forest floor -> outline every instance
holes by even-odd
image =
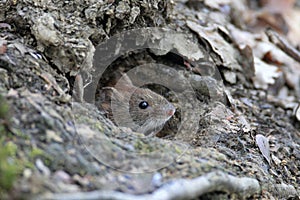
[[[269,0],[260,1],[218,0],[195,1],[191,0],[97,1],[44,1],[35,0],[31,1],[6,1],[0,3],[0,199],[300,199],[300,49],[300,2]],[[176,106],[176,112],[156,136],[146,137],[127,128],[116,125],[103,109],[102,99],[104,91],[115,83],[116,74],[130,73],[149,88],[163,96]]]

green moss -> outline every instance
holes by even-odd
[[[150,153],[156,150],[153,148],[154,147],[150,145],[141,141],[142,140],[138,140],[134,143],[134,147],[136,150],[140,150],[141,153]]]
[[[14,157],[16,156],[17,150],[17,145],[10,141],[6,143],[6,148],[9,154],[10,155]]]
[[[16,136],[18,138],[29,141],[30,137],[22,132],[21,130],[13,128],[10,129],[13,131],[13,134],[9,135],[7,135],[8,137],[12,136]]]
[[[37,157],[44,157],[44,151],[42,149],[35,147],[34,147],[30,153],[29,157],[32,159],[36,158]]]
[[[10,132],[8,131],[10,126],[10,118],[11,114],[10,113],[10,109],[9,105],[4,97],[0,94],[0,137],[4,136],[11,136]]]
[[[0,137],[6,133],[6,129],[5,126],[0,123]],[[0,119],[1,121],[1,117]]]
[[[16,158],[17,153],[18,149],[17,145],[12,142],[7,140],[11,140],[7,137],[10,136],[8,129],[9,119],[9,111],[10,109],[8,104],[4,98],[0,95],[0,194],[3,195],[9,191],[12,187],[17,175],[21,172],[21,167],[20,163]]]
[[[0,119],[6,119],[9,111],[9,107],[8,103],[7,103],[2,95],[0,95]]]
[[[30,153],[29,152],[29,157],[31,161],[33,161],[37,158],[39,157],[39,158],[43,159],[43,161],[46,165],[50,165],[51,163],[51,159],[47,153],[46,153],[41,149],[37,147],[33,147]],[[31,166],[29,165],[26,166],[31,168]]]
[[[175,152],[178,154],[182,154],[183,153],[182,148],[180,148],[177,146],[175,146]]]
[[[1,192],[10,190],[18,173],[19,173],[21,168],[16,159],[15,160],[17,149],[16,145],[11,142],[5,143],[3,138],[1,138],[0,141],[0,188]]]

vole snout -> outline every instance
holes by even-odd
[[[176,108],[171,104],[170,104],[165,108],[165,112],[167,116],[172,117],[174,114],[176,110]]]

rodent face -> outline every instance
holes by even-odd
[[[119,125],[131,128],[134,131],[148,135],[153,135],[159,132],[163,127],[166,121],[167,121],[174,115],[175,111],[175,107],[166,99],[162,96],[148,89],[141,88],[134,86],[128,76],[125,73],[115,86],[114,88],[111,88],[112,93],[111,100],[111,108],[113,120]]]
[[[129,105],[129,112],[134,123],[135,123],[140,127],[136,130],[143,133],[146,135],[148,135],[152,133],[156,133],[161,130],[165,122],[171,118],[175,112],[175,107],[166,99],[162,96],[148,89],[137,88],[132,94],[130,98]]]

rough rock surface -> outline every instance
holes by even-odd
[[[213,4],[209,1],[167,1],[163,0],[123,1],[103,1],[85,0],[65,1],[36,0],[32,1],[6,1],[0,4],[0,95],[4,97],[0,104],[8,103],[10,108],[8,114],[0,115],[0,128],[3,146],[13,145],[16,149],[11,162],[20,166],[14,186],[6,190],[0,190],[0,195],[4,198],[75,199],[76,195],[94,195],[87,191],[100,191],[98,198],[135,199],[149,193],[155,195],[150,197],[171,199],[176,197],[161,196],[163,191],[172,192],[168,184],[181,180],[196,180],[203,175],[204,181],[219,177],[220,181],[212,184],[202,193],[183,192],[181,198],[196,198],[198,193],[203,199],[230,199],[247,197],[254,198],[278,199],[297,198],[300,192],[300,126],[295,114],[300,95],[299,75],[300,63],[285,54],[266,64],[267,47],[273,45],[262,33],[258,36],[246,29],[247,24],[245,18],[237,19],[235,14],[244,12],[248,5],[243,1],[218,1]],[[158,86],[152,90],[163,90],[165,96],[177,106],[177,112],[158,137],[143,137],[127,128],[116,126],[99,107],[98,102],[102,87],[109,86],[112,71],[126,72],[134,66],[149,63],[157,63],[170,66],[190,83],[195,96],[185,96],[194,100],[182,105],[175,96]],[[166,32],[157,32],[152,29],[139,29],[141,38],[134,38],[137,46],[146,44],[154,49],[140,49],[120,55],[100,81],[94,102],[74,102],[73,94],[82,92],[94,73],[93,60],[98,45],[118,34],[125,31],[145,27],[165,28]],[[259,66],[272,65],[269,78],[259,74]],[[117,40],[113,47],[124,48],[122,40]],[[251,186],[239,190],[239,180]],[[184,127],[179,132],[177,124],[186,119]],[[185,91],[179,79],[174,84],[180,85],[178,91]],[[242,45],[242,39],[246,34],[249,44]],[[196,182],[185,183],[187,188]],[[140,73],[151,74],[146,70]],[[83,79],[80,84],[80,72]],[[263,43],[265,48],[258,48]],[[281,52],[276,46],[271,47]],[[280,54],[272,53],[273,57]]]

